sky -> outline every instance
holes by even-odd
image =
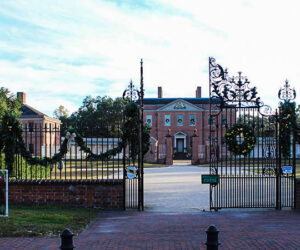
[[[202,97],[208,97],[208,57],[214,57],[224,68],[228,68],[229,75],[237,75],[238,70],[248,77],[251,86],[256,86],[263,103],[276,107],[279,101],[277,96],[279,88],[288,80],[300,95],[300,76],[299,63],[300,53],[299,16],[300,2],[295,0],[276,1],[262,0],[217,0],[213,1],[201,0],[111,0],[0,0],[0,85],[14,92],[26,92],[28,104],[50,116],[59,105],[64,105],[71,113],[77,110],[86,96],[106,96],[116,97],[121,96],[131,79],[138,87],[140,80],[139,71],[141,57],[144,62],[145,97],[157,97],[157,87],[162,85],[164,97],[195,97],[196,86],[202,86]]]

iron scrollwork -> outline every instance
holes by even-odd
[[[286,101],[290,101],[295,99],[296,97],[296,93],[295,89],[290,87],[288,80],[286,80],[284,87],[280,88],[279,93],[278,91],[278,96],[280,100]]]
[[[128,88],[123,92],[123,100],[128,100],[128,98],[131,102],[135,102],[139,100],[140,98],[140,91],[137,89],[135,87],[131,79],[129,86],[128,84]]]
[[[219,101],[221,110],[226,107],[225,103],[226,104],[230,103],[239,107],[250,107],[258,108],[260,113],[264,115],[271,115],[273,114],[272,110],[270,106],[266,105],[262,102],[260,97],[257,96],[258,92],[256,87],[249,88],[250,82],[247,77],[242,75],[242,72],[238,72],[238,75],[230,77],[226,68],[225,71],[222,66],[216,63],[216,60],[213,58],[209,58],[209,71],[210,75],[211,97],[213,99],[218,99]]]

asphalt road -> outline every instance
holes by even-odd
[[[164,168],[149,168],[145,169],[144,180],[145,209],[151,211],[174,212],[193,212],[205,209],[205,211],[209,209],[209,184],[201,184],[201,174],[206,174],[210,171],[208,167],[184,166],[171,166]]]

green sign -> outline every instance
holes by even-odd
[[[202,179],[202,184],[218,184],[219,180],[219,176],[217,175],[201,175]]]

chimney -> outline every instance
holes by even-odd
[[[201,87],[199,86],[197,86],[196,93],[196,98],[201,98]]]
[[[25,104],[26,102],[26,93],[22,92],[17,92],[17,99],[22,103],[20,104]]]
[[[158,87],[158,98],[162,98],[162,87]]]

